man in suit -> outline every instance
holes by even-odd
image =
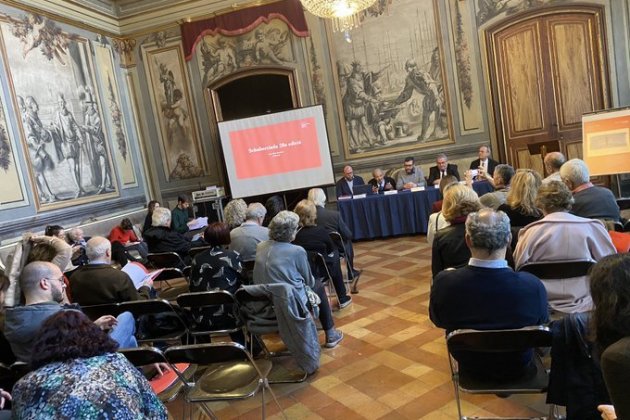
[[[478,155],[478,159],[471,162],[470,167],[471,170],[478,170],[479,172],[477,179],[484,179],[488,176],[491,177],[493,176],[495,167],[500,163],[490,158],[491,151],[489,145],[483,145],[479,147]]]
[[[353,173],[353,169],[350,165],[345,166],[343,171],[344,175],[336,184],[336,194],[338,198],[342,196],[353,196],[353,187],[359,185],[365,185],[364,180],[359,175],[355,176]]]
[[[459,176],[457,165],[452,164],[448,163],[448,157],[443,153],[439,153],[436,158],[436,166],[431,167],[429,171],[428,185],[432,185],[436,186],[440,184],[440,180],[446,176],[451,175],[457,178],[458,182],[460,179],[460,174]]]
[[[394,190],[396,186],[396,182],[393,178],[385,176],[383,172],[380,168],[376,168],[373,172],[373,177],[368,183],[373,186],[373,191],[378,193],[382,193],[385,191]]]

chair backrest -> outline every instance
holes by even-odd
[[[153,268],[162,268],[183,267],[186,265],[179,255],[175,252],[163,252],[161,253],[149,253],[147,256],[147,261],[149,266]]]
[[[593,261],[578,260],[578,261],[546,262],[528,264],[519,268],[519,271],[524,271],[535,275],[540,279],[564,279],[584,276],[588,274],[590,269],[594,265]]]
[[[215,291],[207,291],[186,293],[180,294],[177,298],[177,302],[180,307],[191,308],[199,308],[209,306],[228,304],[236,304],[234,296],[226,290],[217,290]]]
[[[240,360],[252,360],[244,346],[240,344],[232,342],[220,342],[218,343],[210,343],[187,345],[169,347],[164,354],[169,363],[173,364],[178,363],[187,363],[203,365]]]
[[[256,334],[261,334],[274,332],[278,331],[278,324],[274,309],[273,302],[266,296],[256,296],[251,294],[247,291],[247,287],[240,287],[234,295],[237,302],[239,315],[243,324],[249,332]]]
[[[326,262],[322,254],[314,251],[307,251],[307,255],[310,267],[313,274],[317,277],[323,279],[323,281],[328,281],[331,277],[330,273],[326,264]]]
[[[517,329],[487,330],[460,329],[453,331],[447,335],[446,340],[449,352],[458,351],[501,352],[510,352],[521,351],[536,347],[550,347],[552,343],[552,333],[548,327],[540,325],[541,326],[530,326]]]
[[[183,278],[185,277],[181,269],[170,267],[172,268],[165,268],[154,278],[154,282],[166,281],[169,280],[179,278]]]
[[[119,303],[112,303],[110,304],[105,304],[86,306],[81,307],[82,312],[91,320],[93,321],[104,315],[111,315],[116,317],[125,310],[121,310]]]
[[[191,259],[195,257],[198,254],[207,250],[211,249],[212,247],[213,246],[210,245],[206,246],[194,247],[189,250],[188,254],[191,258]]]
[[[340,233],[335,231],[331,231],[329,235],[331,239],[340,252],[340,257],[346,255],[347,253],[346,251],[344,242],[342,237]]]
[[[242,262],[243,272],[243,278],[247,285],[248,284],[253,284],[253,271],[254,273],[255,260],[250,260],[248,261],[244,261]]]
[[[168,363],[168,362],[163,353],[158,349],[154,347],[146,347],[142,347],[119,349],[118,352],[124,355],[128,359],[130,363],[137,367],[149,365],[157,363]]]

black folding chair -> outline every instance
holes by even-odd
[[[188,282],[183,272],[177,268],[163,268],[157,276],[153,279],[154,286],[160,298],[170,301],[174,301],[179,294],[188,292]]]
[[[189,325],[189,331],[195,342],[197,337],[202,336],[223,335],[235,332],[240,330],[242,327],[235,322],[226,329],[225,326],[217,328],[204,328],[199,324],[203,324],[196,313],[201,313],[201,317],[205,316],[208,311],[237,311],[236,305],[236,301],[233,295],[227,291],[221,290],[214,291],[208,291],[185,293],[178,296],[177,301],[179,307],[190,309],[192,314],[192,321]]]
[[[200,253],[210,249],[213,247],[210,245],[206,246],[194,247],[189,250],[188,255],[190,256],[191,260],[195,258],[194,257]]]
[[[253,275],[255,263],[255,260],[251,260],[247,261],[243,261],[242,263],[243,271],[243,279],[245,280],[246,284],[250,285],[253,284]]]
[[[149,253],[147,256],[147,265],[151,268],[155,269],[164,268],[178,268],[183,270],[186,265],[180,255],[175,252],[164,252],[160,253]]]
[[[347,276],[345,282],[349,288],[350,293],[354,294],[358,293],[358,287],[357,287],[360,276],[354,276],[354,270],[347,256],[348,254],[343,238],[339,232],[334,231],[329,233],[331,239],[335,245],[339,250],[340,260],[343,259],[345,263]]]
[[[209,343],[170,347],[164,353],[167,360],[173,365],[177,363],[189,363],[198,365],[197,372],[191,381],[175,367],[175,371],[186,385],[185,399],[187,404],[192,403],[199,403],[203,411],[212,419],[218,418],[205,402],[232,400],[248,398],[255,395],[257,391],[261,389],[261,418],[266,419],[265,390],[268,390],[285,418],[283,410],[269,384],[267,377],[271,369],[271,361],[264,359],[254,360],[245,347],[237,343]],[[190,407],[189,418],[192,418],[192,407]]]
[[[539,356],[535,353],[533,362],[536,370],[534,374],[521,379],[507,380],[491,375],[481,378],[477,375],[472,375],[464,370],[460,370],[458,363],[452,355],[458,352],[495,353],[494,354],[524,351],[540,347],[550,347],[552,343],[552,334],[549,328],[545,326],[529,326],[518,329],[488,330],[459,329],[448,334],[446,341],[456,400],[460,419],[466,419],[462,415],[460,397],[460,391],[475,394],[512,394],[545,393],[548,387],[549,375]],[[550,417],[553,417],[553,406],[550,406]]]
[[[517,270],[528,272],[535,275],[540,279],[564,279],[584,276],[588,274],[590,269],[595,263],[594,261],[582,260],[576,260],[574,261],[548,262],[532,263],[522,266]]]
[[[329,296],[329,302],[330,300],[330,294],[334,295],[340,305],[338,296],[336,292],[330,272],[326,263],[325,259],[322,254],[314,251],[307,251],[307,255],[310,267],[313,274],[315,278],[321,281],[327,288],[327,296]]]

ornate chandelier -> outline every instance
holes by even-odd
[[[360,21],[358,13],[366,9],[375,3],[377,0],[300,0],[304,8],[312,14],[319,17],[332,20],[333,31],[338,32],[346,32],[360,25]]]

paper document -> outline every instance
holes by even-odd
[[[208,224],[208,218],[206,217],[199,217],[195,219],[188,222],[187,224],[190,230],[195,230],[203,228],[207,226]]]
[[[133,282],[136,289],[138,289],[145,284],[146,280],[153,279],[159,275],[162,271],[162,269],[157,270],[149,272],[144,265],[137,262],[130,261],[121,269],[130,277]]]

